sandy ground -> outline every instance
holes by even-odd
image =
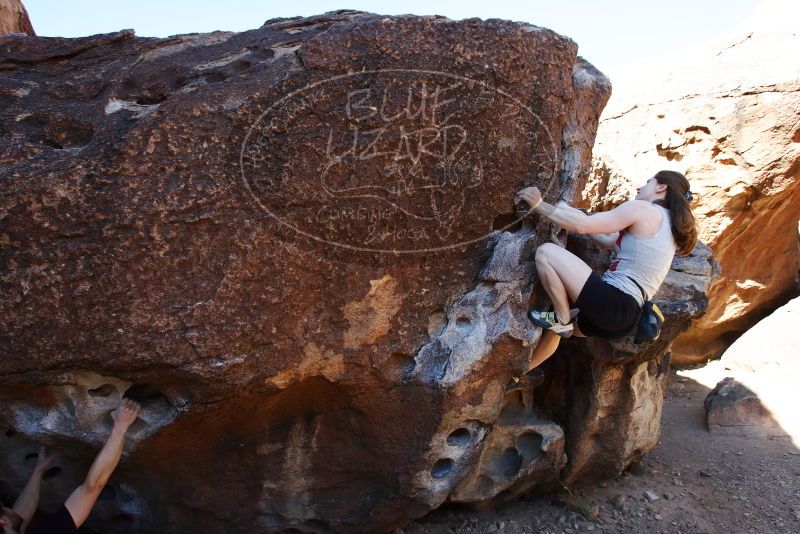
[[[575,533],[579,532],[610,533],[800,533],[800,451],[789,438],[758,438],[709,433],[705,428],[703,402],[710,388],[672,372],[669,379],[662,417],[660,441],[644,460],[620,476],[597,485],[572,489],[572,496],[568,492],[548,497],[524,498],[489,512],[478,512],[447,504],[401,530],[406,534],[471,533]]]

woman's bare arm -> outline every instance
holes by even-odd
[[[630,200],[609,211],[588,215],[563,203],[554,206],[543,201],[537,187],[529,187],[519,191],[516,198],[522,198],[536,211],[543,214],[561,227],[580,234],[600,234],[617,232],[630,226],[645,214],[647,202],[638,200]]]
[[[610,233],[589,233],[585,234],[595,242],[601,249],[609,249],[613,248],[619,235],[619,232],[612,232]],[[591,217],[585,210],[572,207],[562,201],[562,202],[557,203],[555,207],[559,209],[567,209],[574,212],[578,212]]]
[[[590,238],[602,249],[609,249],[613,248],[619,236],[619,232],[612,232],[610,233],[591,233],[585,234]],[[578,212],[589,215],[585,210],[572,207],[562,201],[557,203],[555,207],[560,209],[562,208]]]
[[[612,233],[601,234],[597,233],[593,233],[585,234],[589,237],[602,249],[609,249],[613,248],[619,236],[619,232],[614,232]]]

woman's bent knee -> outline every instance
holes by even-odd
[[[545,257],[549,254],[555,249],[561,248],[553,243],[548,242],[544,243],[538,247],[535,252],[535,257]]]

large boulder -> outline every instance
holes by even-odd
[[[593,170],[583,191],[584,204],[594,209],[607,209],[629,198],[635,187],[664,167],[685,173],[699,198],[694,202],[700,237],[713,251],[722,273],[709,292],[709,310],[673,345],[673,363],[687,365],[715,358],[741,333],[798,292],[800,260],[797,231],[800,199],[800,36],[789,22],[786,31],[757,29],[639,65],[614,80],[615,92],[604,112],[599,125]],[[771,15],[776,27],[779,10]]]
[[[30,21],[28,14],[24,6],[20,0],[0,0],[0,35],[18,33],[23,33],[29,35],[34,36],[35,32]]]
[[[54,507],[78,483],[109,428],[108,412],[123,395],[140,400],[144,411],[131,429],[125,457],[89,522],[100,531],[378,531],[402,524],[448,501],[480,505],[555,486],[570,455],[579,459],[570,480],[620,469],[652,445],[653,419],[640,439],[621,434],[659,411],[665,352],[672,337],[703,309],[704,292],[675,302],[673,328],[651,346],[587,344],[544,374],[507,389],[510,377],[524,372],[541,333],[524,316],[537,281],[533,252],[537,246],[562,231],[514,209],[512,196],[523,186],[538,185],[548,200],[576,198],[587,171],[598,117],[611,91],[607,78],[578,56],[576,43],[545,28],[499,20],[393,17],[344,10],[310,18],[272,19],[255,31],[140,38],[130,31],[73,39],[12,36],[0,39],[0,161],[0,333],[0,467],[3,498],[21,490],[30,453],[39,442],[63,451],[43,493],[44,507]],[[623,442],[611,462],[586,449],[588,441]],[[579,410],[609,400],[612,387],[620,409]]]

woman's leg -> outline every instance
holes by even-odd
[[[552,243],[546,243],[537,248],[535,255],[536,266],[540,278],[547,293],[550,297],[559,320],[566,325],[570,318],[569,300],[575,302],[592,270],[581,259],[565,249]]]
[[[554,354],[559,344],[561,337],[550,330],[544,330],[543,334],[531,355],[531,361],[529,366],[529,370],[537,367]],[[579,329],[576,323],[573,329],[573,335],[580,337],[587,337]]]
[[[561,337],[555,333],[549,330],[544,330],[542,335],[532,354],[529,369],[532,369],[537,367],[555,352],[559,344]]]

